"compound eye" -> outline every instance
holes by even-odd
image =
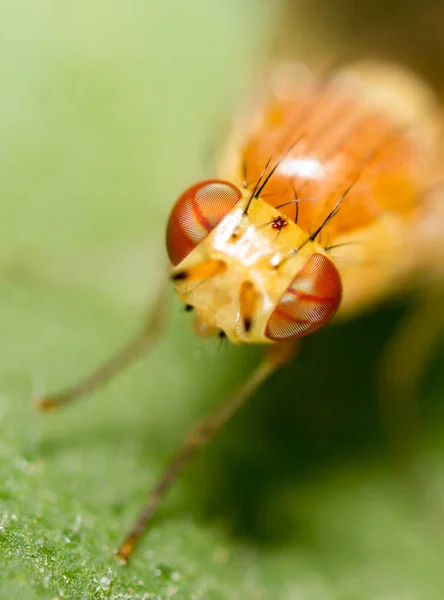
[[[241,191],[230,183],[218,180],[207,180],[194,185],[187,190],[180,196],[172,210],[168,222],[166,236],[167,251],[172,264],[177,266],[220,222],[242,197]]]
[[[342,294],[342,286],[339,274],[332,261],[322,254],[317,253],[312,256],[297,274],[279,301],[267,324],[265,336],[276,342],[296,339],[307,335],[318,329],[333,317],[339,306]]]

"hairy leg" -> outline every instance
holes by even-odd
[[[429,294],[406,316],[383,354],[380,366],[380,405],[381,415],[386,427],[388,439],[393,456],[412,485],[415,494],[418,498],[423,505],[426,494],[430,500],[430,483],[425,476],[419,457],[422,445],[419,409],[418,403],[419,383],[442,332],[444,324],[444,290],[439,290]],[[427,489],[427,494],[422,492]],[[427,511],[432,507],[428,506]]]
[[[280,367],[290,360],[294,354],[294,345],[284,343],[270,346],[264,359],[245,380],[234,394],[227,401],[194,427],[186,437],[182,446],[175,455],[148,497],[133,526],[117,551],[116,555],[119,561],[125,564],[131,556],[136,545],[150,522],[152,517],[168,490],[181,472],[198,450],[210,442],[223,426],[248,400],[262,383],[266,380]]]
[[[63,406],[92,392],[104,385],[111,379],[127,367],[131,363],[140,357],[151,348],[162,332],[165,320],[169,278],[165,273],[153,304],[150,309],[144,324],[139,332],[123,346],[116,351],[111,357],[101,364],[89,374],[71,386],[57,392],[38,396],[35,400],[35,404],[38,410],[46,411]]]

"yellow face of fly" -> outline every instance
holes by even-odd
[[[194,307],[198,318],[210,327],[224,332],[232,342],[263,343],[286,339],[289,333],[299,337],[313,331],[334,314],[341,298],[341,284],[335,268],[322,247],[279,211],[259,198],[253,198],[249,192],[242,195],[231,210],[173,270],[173,277],[179,297],[185,303]],[[282,314],[277,315],[276,308],[280,305]],[[214,185],[214,182],[204,182],[203,185]],[[295,311],[295,301],[298,305]]]

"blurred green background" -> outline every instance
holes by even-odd
[[[435,23],[440,4],[428,2],[414,10],[409,4],[362,2],[357,13],[348,2],[280,3],[263,0],[180,0],[71,3],[28,0],[0,1],[0,162],[2,205],[0,224],[0,501],[0,598],[82,598],[208,600],[442,599],[444,587],[441,517],[421,513],[391,459],[376,401],[376,371],[382,349],[409,306],[397,304],[307,339],[302,356],[271,380],[176,484],[128,568],[120,568],[110,556],[151,486],[190,425],[226,396],[257,362],[260,350],[225,346],[196,338],[179,303],[172,298],[166,335],[150,355],[89,400],[45,417],[32,413],[31,394],[72,382],[127,338],[138,326],[162,267],[164,226],[171,204],[185,186],[213,172],[213,149],[269,52],[307,57],[320,53],[381,54],[401,59],[421,70],[440,90],[441,38],[427,23]],[[421,419],[428,434],[419,458],[426,467],[430,489],[444,502],[443,347],[431,360],[420,386]]]

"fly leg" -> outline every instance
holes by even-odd
[[[294,355],[294,344],[283,343],[270,346],[264,359],[240,386],[236,392],[227,401],[194,427],[188,434],[179,450],[173,457],[169,465],[160,478],[149,495],[145,504],[137,517],[133,526],[124,539],[116,553],[116,557],[121,563],[126,564],[145,530],[149,524],[155,512],[168,490],[196,452],[210,442],[228,420],[240,409],[245,405],[248,400],[263,382],[269,378],[277,369],[289,361]]]
[[[380,365],[380,412],[387,429],[387,433],[392,455],[413,487],[416,496],[420,492],[419,501],[423,503],[425,494],[421,490],[431,491],[420,464],[418,457],[423,444],[418,403],[419,384],[444,327],[444,312],[443,307],[444,291],[440,290],[424,298],[406,317],[385,350]],[[427,506],[427,512],[433,507]]]
[[[165,320],[169,279],[165,274],[159,288],[157,295],[141,329],[124,345],[120,348],[109,358],[87,375],[71,386],[57,392],[38,396],[35,400],[35,405],[39,411],[46,411],[66,405],[94,391],[104,385],[115,376],[150,349],[162,332]]]

